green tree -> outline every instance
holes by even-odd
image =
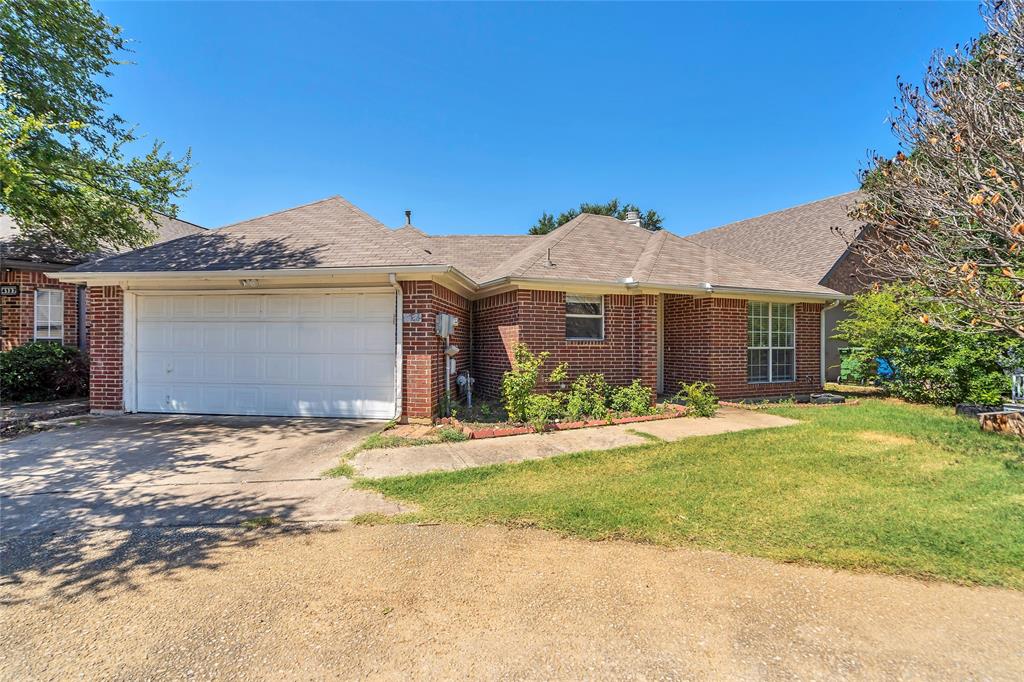
[[[553,214],[543,213],[534,226],[530,228],[529,234],[536,235],[546,234],[563,225],[584,212],[597,215],[611,216],[624,221],[630,211],[635,211],[640,215],[641,227],[653,231],[661,230],[663,226],[663,219],[656,211],[650,210],[644,212],[633,203],[620,203],[616,197],[605,203],[581,203],[578,208],[572,208],[560,214],[556,219]]]
[[[892,394],[911,401],[944,404],[966,402],[997,404],[1009,393],[1010,383],[1006,370],[1018,366],[1024,359],[1024,344],[1011,336],[979,333],[970,334],[926,324],[928,313],[918,313],[931,300],[934,305],[940,304],[921,295],[921,291],[906,285],[892,285],[858,295],[846,305],[851,317],[837,323],[838,336],[849,343],[855,358],[873,368],[876,358],[884,358],[893,368],[896,374],[880,381]]]
[[[127,47],[120,29],[84,2],[73,0],[1,0],[0,5],[0,143],[3,152],[0,164],[0,210],[13,216],[24,239],[59,244],[87,254],[103,247],[138,247],[153,241],[149,226],[159,212],[174,217],[178,209],[173,200],[191,189],[185,179],[190,168],[190,151],[176,160],[156,140],[145,155],[133,156],[131,150],[141,138],[124,119],[106,108],[110,95],[100,82],[112,75]]]

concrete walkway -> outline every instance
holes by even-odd
[[[649,440],[635,434],[636,430],[667,441],[673,441],[692,436],[703,436],[743,430],[786,426],[799,423],[794,420],[760,412],[728,407],[724,407],[711,419],[684,418],[564,431],[420,446],[376,449],[361,451],[351,461],[358,475],[374,478],[439,471],[450,471],[501,463],[541,459],[561,454],[591,450],[601,450],[645,443]]]

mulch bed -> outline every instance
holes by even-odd
[[[637,416],[629,416],[599,420],[564,422],[554,422],[547,425],[544,431],[560,431],[623,424],[627,424],[683,417],[686,411],[684,406],[672,404],[666,404],[666,411],[651,415]],[[471,439],[475,439],[510,436],[536,433],[536,429],[532,425],[498,424],[491,426],[472,426],[465,424],[454,418],[441,418],[438,423],[461,429]]]

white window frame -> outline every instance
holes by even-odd
[[[593,319],[597,318],[601,320],[600,337],[570,337],[566,331],[566,340],[571,341],[603,341],[605,337],[604,302],[604,295],[599,295],[593,296],[570,294],[566,294],[566,310],[565,317]],[[590,314],[568,313],[568,305],[570,302],[587,303],[598,303],[601,311],[597,314]]]
[[[794,383],[797,378],[796,355],[796,313],[795,304],[759,301],[748,301],[747,308],[747,364],[748,384],[787,383]],[[766,334],[768,346],[750,346],[750,308],[751,304],[766,305],[768,314],[768,328]],[[789,317],[792,321],[792,344],[787,346],[776,346],[773,341],[774,325],[774,315],[773,311],[775,305],[786,305],[792,313]],[[793,350],[793,372],[791,378],[781,379],[775,379],[774,373],[773,350]],[[750,375],[750,350],[767,351],[767,358],[768,376],[767,380],[752,379]]]
[[[58,341],[63,342],[65,329],[64,318],[64,291],[60,289],[53,289],[41,288],[35,290],[33,296],[33,339],[38,340]],[[52,301],[53,295],[57,295],[57,317],[56,321],[59,325],[59,331],[56,336],[50,335],[46,336],[40,335],[39,327],[41,321],[48,327],[54,326],[54,305]],[[40,320],[41,307],[39,301],[40,293],[46,293],[48,302],[45,306],[46,310],[46,320]]]

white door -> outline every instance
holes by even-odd
[[[144,412],[241,415],[387,418],[395,417],[395,294],[389,293],[265,294],[141,295],[137,297],[136,337],[137,411]]]

